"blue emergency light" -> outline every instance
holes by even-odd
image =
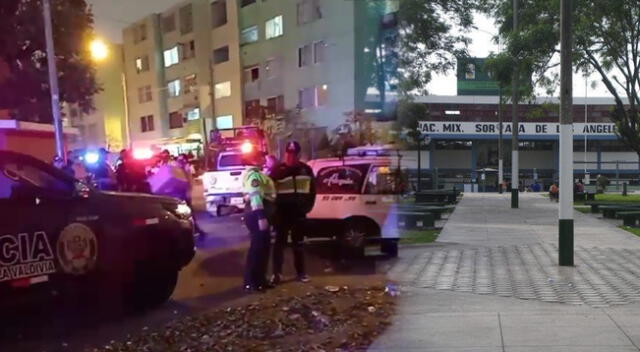
[[[85,162],[89,164],[94,164],[98,162],[100,158],[100,155],[96,152],[87,152],[86,154],[85,152],[84,158]]]

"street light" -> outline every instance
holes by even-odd
[[[92,59],[97,62],[105,60],[108,56],[109,54],[109,50],[107,45],[100,39],[95,39],[91,41],[90,46],[90,51]]]

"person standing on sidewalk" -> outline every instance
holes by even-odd
[[[272,180],[261,171],[264,161],[264,155],[258,153],[245,157],[248,164],[255,165],[246,172],[243,182],[243,188],[245,196],[245,224],[250,232],[250,247],[247,255],[244,279],[244,289],[248,292],[257,292],[264,291],[268,286],[266,275],[269,258],[271,235],[271,227],[269,219],[273,212],[275,196],[275,188]]]
[[[271,175],[276,185],[277,191],[275,221],[274,225],[276,233],[273,256],[273,276],[270,283],[276,285],[282,282],[282,271],[284,259],[284,249],[290,236],[293,247],[294,262],[298,281],[306,282],[310,280],[305,270],[303,247],[304,235],[303,230],[304,220],[313,207],[315,202],[316,192],[315,181],[312,169],[300,160],[300,154],[301,148],[299,142],[292,141],[287,144],[284,163],[275,167]]]

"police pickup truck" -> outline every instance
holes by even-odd
[[[190,208],[177,199],[147,195],[98,191],[46,163],[29,156],[7,151],[0,151],[0,313],[19,306],[47,303],[54,300],[54,296],[87,297],[98,306],[115,300],[132,309],[146,308],[163,303],[170,297],[176,285],[178,273],[194,256],[193,222]]]

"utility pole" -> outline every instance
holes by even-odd
[[[560,120],[560,145],[559,210],[559,266],[574,266],[574,260],[573,252],[574,242],[573,207],[573,122],[572,109],[573,105],[572,96],[572,7],[571,0],[561,0],[561,17],[560,21],[561,43],[561,74],[560,99],[561,103]]]
[[[55,53],[52,26],[50,0],[43,0],[43,11],[45,34],[47,56],[51,102],[56,145],[56,153],[59,158],[65,159],[64,139],[60,107],[58,80],[58,76],[55,57]]]
[[[518,57],[514,57],[514,64],[512,82],[512,165],[511,188],[511,208],[519,208],[519,152],[518,154],[519,144],[518,138],[519,130],[518,105],[519,85],[519,72],[518,68],[519,62]],[[513,28],[514,32],[518,32],[518,0],[513,0]]]
[[[498,152],[498,183],[499,193],[502,194],[503,192],[504,175],[503,164],[503,127],[502,104],[502,84],[499,87],[499,105],[498,109],[499,127]]]

